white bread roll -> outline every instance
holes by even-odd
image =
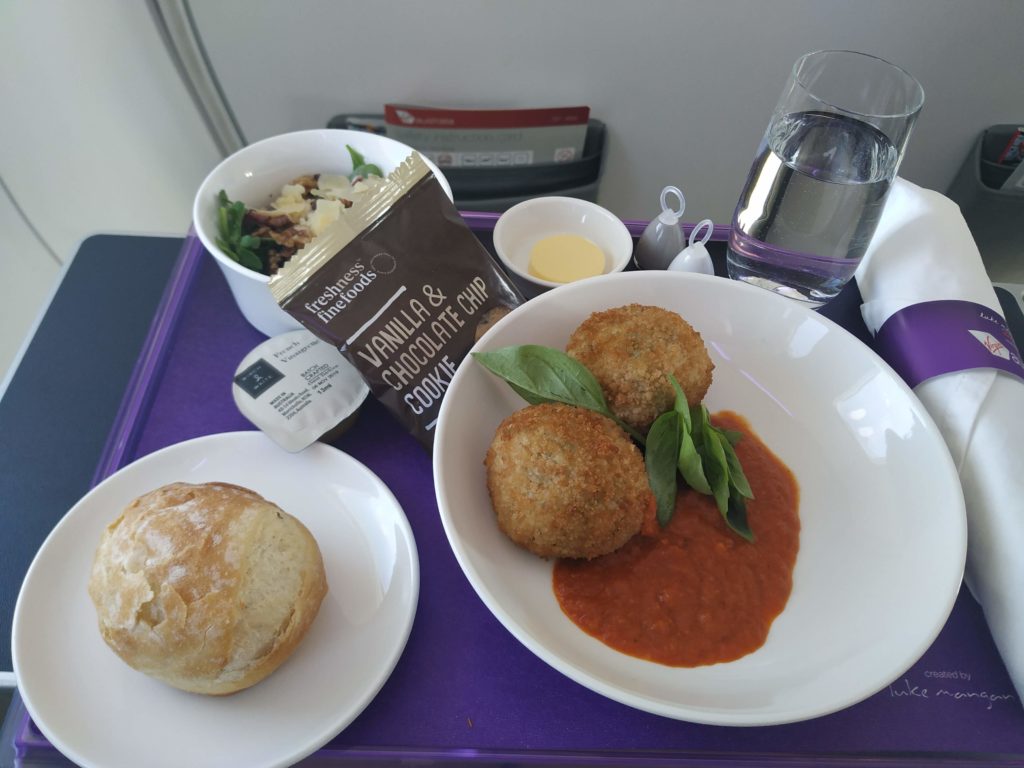
[[[303,524],[251,490],[223,483],[192,484],[173,483],[139,497],[105,530],[95,556],[88,590],[97,611],[100,631],[107,644],[130,666],[179,689],[204,694],[227,694],[246,688],[265,678],[289,657],[311,626],[327,589],[321,554],[315,540]]]

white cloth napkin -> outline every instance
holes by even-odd
[[[944,437],[959,472],[966,503],[968,522],[967,584],[982,607],[990,629],[1019,696],[1024,700],[1024,381],[1008,373],[990,368],[943,374],[920,383],[915,390]],[[874,334],[893,313],[910,305],[932,300],[957,299],[984,305],[1002,317],[1002,311],[976,245],[956,204],[943,196],[898,178],[888,198],[881,220],[856,277],[863,299],[862,314],[869,331]]]

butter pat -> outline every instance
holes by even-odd
[[[535,277],[553,282],[566,283],[602,274],[605,269],[605,255],[602,249],[590,240],[581,236],[572,234],[558,234],[541,239],[531,248],[528,273]]]

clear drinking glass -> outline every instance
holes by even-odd
[[[818,307],[835,296],[852,276],[873,234],[924,98],[920,84],[904,70],[877,57],[850,51],[820,51],[804,55],[796,62],[773,114],[734,213],[727,256],[729,276]]]

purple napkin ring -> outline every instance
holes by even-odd
[[[1024,366],[1005,319],[993,310],[983,305],[961,300],[938,300],[911,305],[895,313],[883,323],[875,338],[877,351],[912,388],[932,377],[947,373],[980,368],[993,368],[1010,373],[1024,379]]]

